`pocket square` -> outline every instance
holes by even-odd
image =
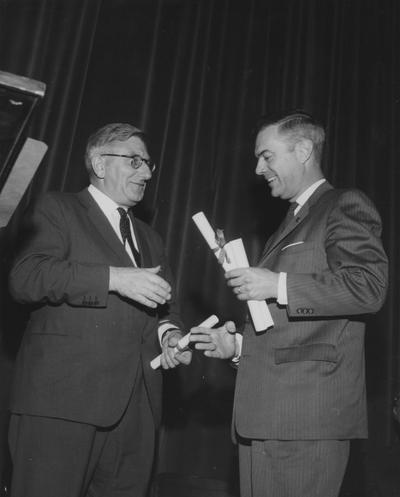
[[[305,241],[297,241],[299,242],[295,242],[287,245],[280,250],[283,251],[290,247],[295,246],[301,244],[305,243],[303,242]]]

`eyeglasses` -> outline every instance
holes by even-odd
[[[103,156],[120,157],[130,159],[129,164],[132,168],[136,170],[138,169],[144,164],[150,169],[151,173],[154,173],[156,166],[154,162],[150,159],[146,159],[138,155],[133,155],[133,156],[121,154],[105,153],[99,155]]]

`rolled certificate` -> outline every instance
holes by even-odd
[[[222,265],[225,271],[236,268],[243,267],[249,267],[249,264],[242,239],[236,239],[226,243],[223,247],[219,247],[216,240],[215,233],[203,212],[200,212],[191,217],[209,246],[219,260],[221,260],[221,251],[224,250]],[[271,314],[265,301],[248,300],[247,303],[255,330],[259,332],[267,329],[274,324]]]
[[[221,255],[222,249],[217,243],[216,239],[216,235],[214,231],[206,217],[203,212],[199,212],[191,217],[201,233],[212,251],[213,251],[217,259],[221,260]],[[235,266],[232,260],[228,257],[224,257],[222,260],[222,265],[225,271],[232,269],[240,266]],[[224,245],[224,249],[226,254],[226,249],[228,244]]]
[[[177,345],[174,349],[174,353],[182,352],[189,344],[190,333],[188,333],[179,340]],[[216,315],[212,315],[197,326],[207,328],[211,328],[220,321]],[[161,364],[160,360],[161,358],[161,354],[151,360],[150,365],[153,369],[157,369]]]

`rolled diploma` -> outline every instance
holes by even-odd
[[[259,332],[273,326],[274,324],[270,311],[265,301],[253,300],[248,300],[247,302],[255,330]],[[228,242],[224,247],[229,259],[233,261],[234,267],[249,267],[249,264],[242,239],[240,238]]]
[[[249,267],[249,265],[242,239],[236,239],[226,244],[224,248],[230,262],[225,259],[222,265],[225,271],[241,267]],[[247,303],[252,320],[256,331],[259,332],[271,327],[274,323],[271,314],[265,301],[248,300]],[[218,245],[215,239],[215,233],[203,212],[199,212],[191,217],[218,260],[221,249]]]
[[[207,328],[211,328],[220,321],[216,315],[212,315],[197,326]],[[174,352],[176,353],[187,347],[189,343],[190,334],[189,332],[178,341],[178,345],[174,348]],[[160,360],[161,358],[161,354],[151,360],[150,365],[153,369],[157,369],[161,364]]]
[[[218,245],[215,239],[215,233],[203,212],[199,212],[191,217],[201,233],[212,251],[218,260],[221,249]],[[221,266],[227,271],[236,267],[231,259],[229,258],[230,263],[225,259]],[[226,243],[225,248],[227,244]]]

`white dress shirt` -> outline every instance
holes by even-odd
[[[120,221],[121,217],[117,209],[121,207],[109,197],[101,191],[98,188],[91,184],[88,188],[89,193],[90,193],[97,204],[107,218],[112,227],[120,240],[123,244],[122,236],[120,230]],[[131,220],[129,215],[128,217],[133,241],[135,247],[139,253],[137,242]],[[125,249],[135,266],[137,266],[137,264],[130,248],[129,243],[125,243]]]
[[[117,209],[121,207],[109,197],[92,184],[88,188],[88,190],[91,195],[108,220],[122,244],[123,242],[120,230],[120,221],[121,217]],[[159,339],[161,345],[161,340],[166,332],[175,329],[179,329],[173,324],[165,319],[159,323],[158,332]],[[128,243],[125,243],[125,249],[135,266],[137,265],[133,254]],[[136,249],[139,251],[137,242],[130,217],[128,216],[133,241]]]

